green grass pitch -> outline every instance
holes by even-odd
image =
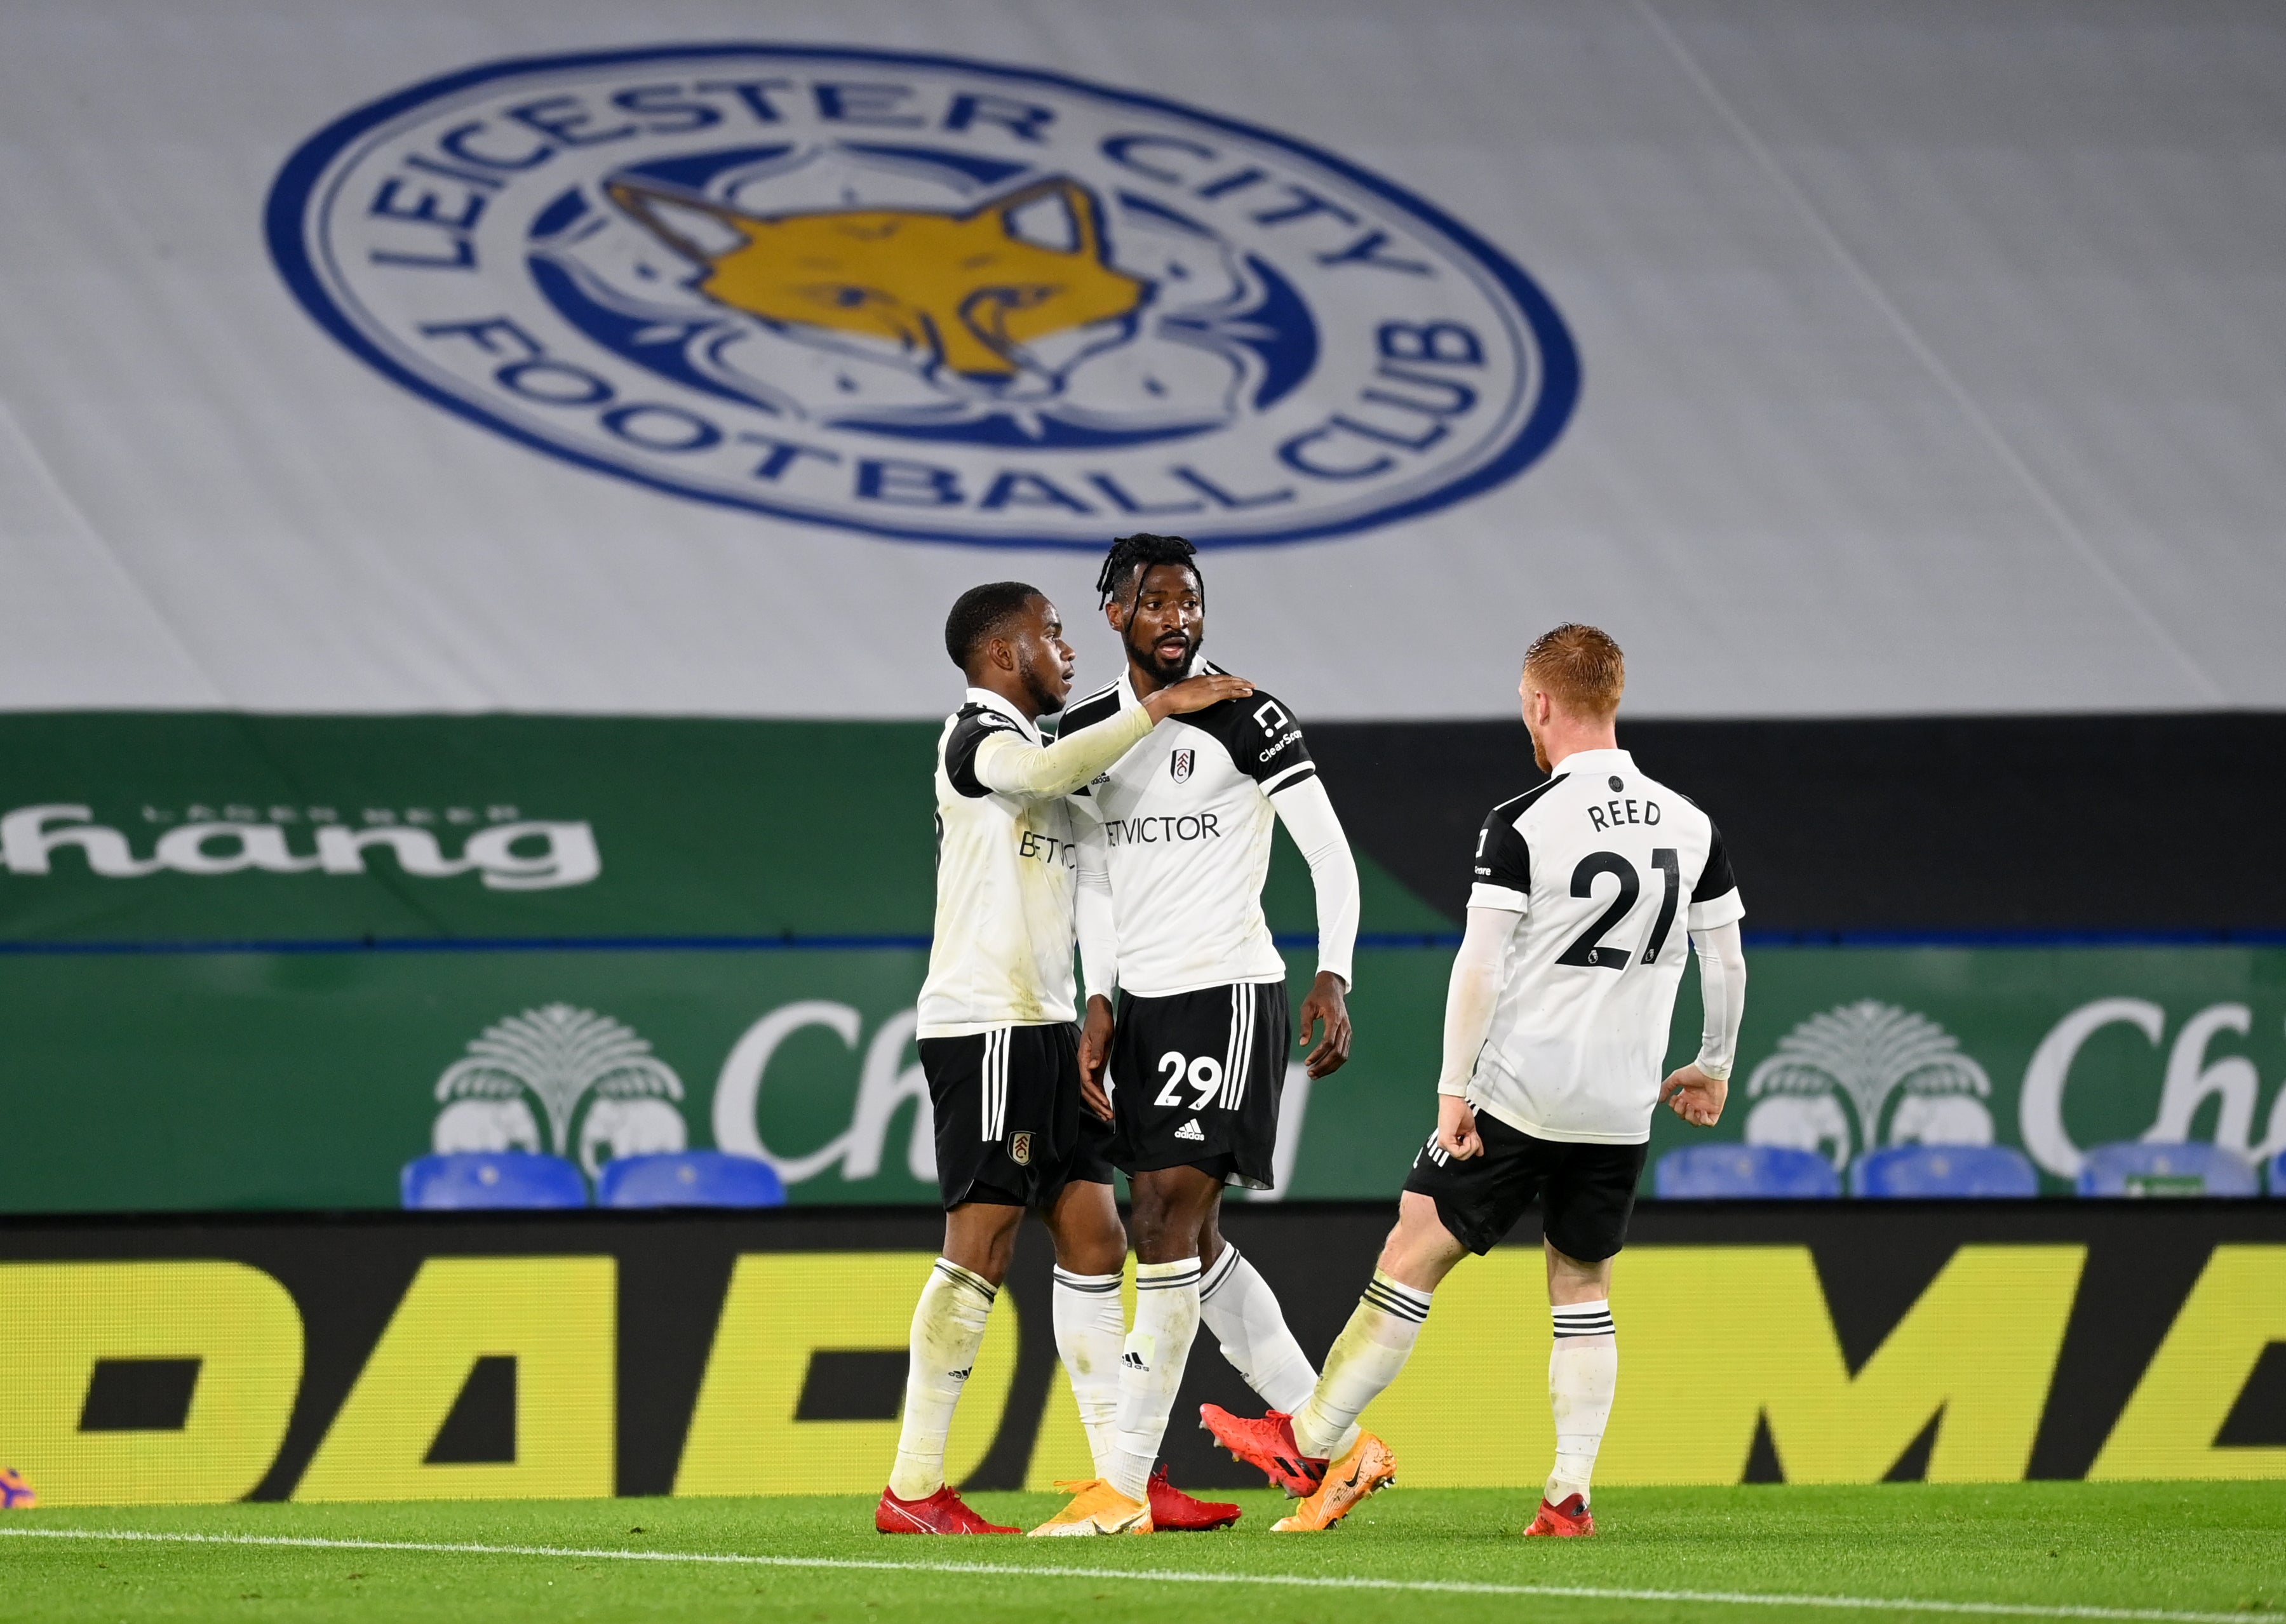
[[[881,1538],[870,1531],[870,1502],[850,1498],[47,1510],[0,1515],[0,1612],[38,1620],[572,1620],[941,1619],[950,1624],[1060,1620],[1155,1624],[1181,1614],[1302,1624],[1339,1616],[1582,1621],[1951,1616],[2217,1620],[2286,1614],[2286,1484],[1610,1489],[1596,1503],[1606,1532],[1593,1541],[1522,1541],[1517,1532],[1532,1500],[1524,1491],[1396,1490],[1376,1498],[1330,1535],[1271,1535],[1282,1496],[1248,1493],[1244,1521],[1223,1534],[1085,1540]],[[1052,1497],[1009,1494],[974,1497],[988,1516],[1028,1524],[1054,1509]],[[156,1538],[48,1537],[59,1530]]]

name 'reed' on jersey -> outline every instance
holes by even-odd
[[[1034,725],[989,690],[970,688],[964,706],[947,721],[939,740],[936,768],[937,883],[934,931],[928,971],[918,1001],[919,1037],[962,1037],[1001,1027],[1075,1021],[1073,903],[1076,863],[1068,800],[1029,800],[994,792],[975,776],[977,749],[994,734],[1011,733],[1030,745],[1042,742]]]
[[[1137,997],[1166,997],[1235,982],[1283,981],[1286,971],[1260,906],[1277,816],[1269,796],[1317,776],[1301,729],[1280,701],[1257,690],[1253,695],[1170,719],[1084,790],[1082,816],[1093,816],[1102,826],[1111,883],[1120,987]],[[1062,726],[1066,737],[1141,705],[1127,673],[1115,683],[1071,706]],[[1202,662],[1200,674],[1220,670]]]
[[[1496,1012],[1467,1092],[1473,1106],[1538,1139],[1578,1142],[1645,1142],[1662,1079],[1674,1005],[1689,951],[1687,934],[1739,920],[1745,912],[1718,831],[1692,802],[1639,772],[1626,750],[1595,750],[1566,756],[1547,783],[1493,809],[1478,835],[1470,907],[1509,911],[1518,916],[1507,942]]]

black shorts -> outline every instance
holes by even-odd
[[[1112,1183],[1113,1170],[1106,1155],[1113,1128],[1082,1105],[1076,1025],[1015,1025],[964,1037],[921,1038],[918,1046],[933,1106],[938,1174],[945,1210],[970,1202],[1013,1206],[1051,1207],[1069,1181]]]
[[[1475,1119],[1485,1150],[1466,1161],[1454,1158],[1439,1147],[1434,1133],[1416,1156],[1404,1188],[1431,1197],[1448,1232],[1479,1256],[1503,1240],[1536,1197],[1541,1205],[1545,1237],[1561,1254],[1581,1262],[1597,1262],[1618,1254],[1623,1245],[1648,1145],[1557,1142],[1540,1139],[1519,1131],[1479,1108]]]
[[[1177,1166],[1196,1166],[1230,1184],[1265,1190],[1274,1186],[1274,1153],[1290,1026],[1286,987],[1277,981],[1232,984],[1160,997],[1120,996],[1109,1062],[1117,1131],[1110,1159],[1129,1174]]]

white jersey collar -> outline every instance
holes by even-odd
[[[1578,751],[1557,761],[1552,769],[1552,775],[1614,773],[1630,773],[1636,770],[1629,752],[1622,748]]]
[[[1123,661],[1120,675],[1115,685],[1122,710],[1133,708],[1144,703],[1132,686],[1132,666]],[[1187,676],[1223,674],[1220,667],[1202,658],[1195,660]]]
[[[966,690],[966,702],[994,711],[1016,722],[1023,730],[1028,739],[1036,744],[1041,742],[1041,735],[1035,722],[1025,716],[1005,698],[989,690],[971,686]]]

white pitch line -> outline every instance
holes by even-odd
[[[2003,1617],[2117,1621],[2120,1624],[2248,1624],[2250,1614],[1943,1600],[1520,1584],[1332,1575],[1257,1574],[984,1563],[939,1563],[803,1557],[315,1537],[0,1526],[0,1536],[91,1541],[692,1564],[820,1570],[1075,1579],[1488,1595],[1525,1597],[1800,1607]]]

